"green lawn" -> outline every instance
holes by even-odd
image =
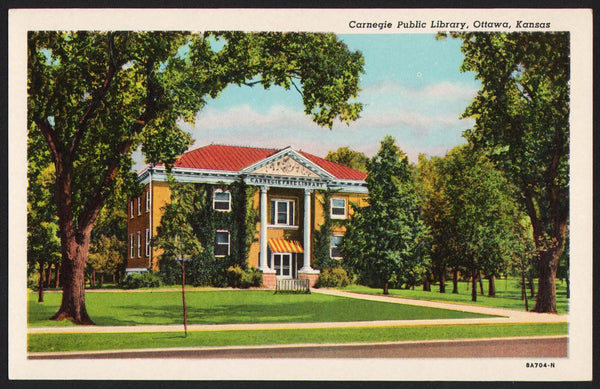
[[[44,352],[154,348],[215,346],[284,344],[316,343],[369,342],[439,339],[447,339],[549,335],[567,335],[567,323],[556,324],[523,324],[493,325],[393,327],[318,329],[214,331],[190,331],[185,339],[183,332],[129,333],[86,333],[64,334],[28,334],[28,352]]]
[[[188,324],[266,323],[285,322],[308,322],[382,320],[438,319],[488,317],[484,315],[448,310],[363,300],[319,294],[275,294],[271,291],[257,290],[187,291]],[[178,324],[182,322],[181,292],[167,291],[122,292],[87,292],[86,294],[86,305],[89,315],[96,324],[106,326],[160,324]],[[44,303],[37,303],[37,294],[31,293],[28,296],[28,326],[50,326],[73,325],[66,321],[57,322],[48,320],[60,305],[61,293],[46,293]]]
[[[446,293],[439,293],[439,285],[432,285],[431,292],[424,292],[420,286],[414,290],[394,289],[389,290],[390,295],[408,298],[448,302],[453,302],[485,306],[493,307],[506,308],[525,311],[525,306],[524,301],[520,299],[521,293],[517,279],[509,278],[508,280],[502,279],[496,281],[496,297],[490,297],[479,295],[479,285],[478,290],[477,302],[472,302],[470,285],[465,282],[459,282],[458,288],[459,294],[452,294],[452,282],[446,282]],[[557,280],[556,295],[557,310],[559,314],[564,314],[568,313],[568,300],[566,297],[566,285]],[[373,294],[382,294],[382,289],[371,288],[359,285],[351,285],[340,289],[342,290]],[[535,298],[531,299],[528,290],[528,307],[530,311],[535,305]],[[487,281],[484,281],[484,290],[486,294],[488,285]],[[537,283],[535,290],[537,293]]]

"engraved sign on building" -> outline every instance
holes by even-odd
[[[262,167],[252,173],[277,175],[288,176],[307,177],[318,178],[319,176],[312,171],[306,167],[302,165],[289,156],[285,156],[268,164]]]

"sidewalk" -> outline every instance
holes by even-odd
[[[567,322],[567,315],[542,314],[498,308],[485,307],[429,301],[377,295],[371,295],[341,291],[333,289],[313,289],[312,292],[345,297],[427,307],[453,310],[491,315],[500,317],[485,318],[414,320],[387,320],[340,322],[283,323],[215,324],[204,325],[200,324],[188,324],[188,331],[218,331],[251,330],[304,329],[332,328],[381,327],[443,326],[454,325],[501,324],[544,323],[556,323]],[[38,327],[28,327],[28,333],[97,333],[162,332],[182,331],[183,324],[174,325],[107,326]]]
[[[379,301],[409,305],[428,307],[491,315],[506,317],[516,322],[529,323],[548,323],[567,322],[568,315],[548,314],[514,310],[503,308],[498,308],[452,303],[413,299],[392,296],[372,295],[361,293],[349,292],[332,289],[312,289],[312,292],[375,301]],[[445,323],[448,320],[438,320]],[[492,319],[481,319],[488,321]]]

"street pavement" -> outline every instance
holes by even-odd
[[[475,339],[437,340],[420,340],[414,341],[311,344],[268,345],[260,346],[187,347],[181,348],[144,349],[64,352],[30,353],[27,359],[108,359],[139,358],[183,358],[187,359],[276,358],[408,358],[498,358],[506,357],[557,358],[567,357],[567,336],[539,336],[535,337],[522,337]]]

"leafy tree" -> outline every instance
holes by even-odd
[[[504,269],[508,258],[514,255],[514,242],[519,240],[519,236],[515,234],[514,225],[519,223],[521,215],[512,195],[511,187],[504,177],[497,171],[486,157],[477,153],[469,146],[456,146],[445,158],[441,169],[444,191],[448,207],[443,223],[454,227],[445,230],[452,234],[452,238],[448,240],[451,246],[446,249],[454,252],[453,256],[462,258],[462,267],[472,274],[472,300],[477,301],[476,282],[482,270],[488,276],[493,290],[493,277],[498,276]]]
[[[481,89],[463,116],[475,118],[476,123],[473,129],[464,133],[471,144],[484,151],[519,189],[531,223],[537,252],[538,292],[534,312],[556,312],[555,280],[559,261],[565,248],[569,215],[569,78],[570,72],[569,33],[554,32],[550,33],[468,33],[452,35],[463,40],[462,52],[466,55],[460,70],[474,72],[481,83]]]
[[[445,285],[447,268],[451,266],[456,269],[460,264],[451,239],[453,226],[448,221],[449,206],[446,199],[442,168],[443,159],[439,157],[433,157],[428,160],[425,155],[421,154],[418,157],[417,170],[418,184],[422,219],[427,227],[427,235],[429,239],[430,269],[439,282],[439,293],[445,293]]]
[[[52,319],[67,319],[79,324],[92,324],[85,305],[85,269],[88,258],[91,231],[118,178],[133,180],[131,153],[140,146],[149,163],[164,163],[168,166],[191,144],[192,138],[177,127],[180,119],[192,123],[208,97],[214,98],[229,85],[261,85],[265,88],[275,85],[299,90],[307,114],[319,125],[331,127],[335,118],[347,123],[358,118],[362,105],[350,101],[357,96],[359,75],[363,70],[363,58],[359,52],[352,52],[332,34],[217,32],[213,33],[161,32],[28,32],[28,135],[38,143],[45,143],[55,167],[55,199],[61,238],[63,285],[61,306]],[[215,45],[216,40],[223,40],[224,45]]]
[[[377,154],[368,162],[366,183],[369,191],[368,206],[360,208],[355,206],[355,212],[349,224],[348,229],[340,247],[348,263],[362,274],[374,278],[383,288],[384,295],[388,293],[389,283],[393,280],[399,284],[414,282],[413,277],[416,267],[423,259],[423,245],[424,227],[419,218],[419,211],[413,172],[406,156],[395,144],[394,138],[387,135],[381,143],[381,147]]]
[[[98,272],[102,273],[102,278],[99,285],[102,285],[104,281],[104,274],[108,273],[113,275],[113,281],[116,280],[115,274],[123,270],[124,259],[126,256],[127,247],[126,246],[125,240],[121,239],[114,235],[108,236],[102,235],[93,243],[91,245],[88,263],[94,272]]]
[[[161,275],[166,284],[173,284],[181,281],[182,274],[180,265],[173,260],[179,258],[180,250],[176,243],[181,241],[181,225],[187,222],[186,233],[189,237],[185,241],[196,242],[204,250],[193,250],[185,255],[188,259],[185,275],[190,283],[196,286],[202,285],[223,286],[227,279],[226,275],[228,267],[239,267],[241,271],[247,269],[247,255],[251,244],[254,240],[259,215],[253,207],[252,199],[257,189],[242,182],[237,182],[226,187],[231,193],[232,212],[220,212],[213,208],[213,185],[181,183],[171,181],[171,202],[164,207],[164,213],[152,244],[163,251],[159,259]],[[217,230],[228,230],[230,235],[229,255],[215,259],[214,249]]]
[[[32,274],[36,267],[39,273],[38,286],[38,302],[43,302],[45,267],[53,264],[57,267],[60,262],[60,250],[59,231],[53,198],[49,191],[54,180],[52,164],[48,164],[43,168],[37,169],[33,167],[29,169],[28,178],[28,208],[27,223],[28,227],[27,240],[27,251],[28,275]]]
[[[105,205],[100,212],[91,234],[90,253],[88,266],[94,272],[98,271],[102,274],[101,285],[103,282],[104,273],[108,273],[113,275],[113,281],[121,280],[126,271],[127,239],[127,210],[123,206],[127,201],[129,193],[133,193],[138,187],[130,187],[131,183],[122,179],[121,177],[117,177],[110,195],[107,199]],[[95,282],[95,272],[93,278]]]
[[[169,269],[169,262],[180,261],[176,267],[184,266],[183,259],[187,262],[205,251],[204,248],[209,246],[203,243],[198,235],[194,230],[194,225],[198,224],[199,219],[206,228],[211,229],[213,225],[203,212],[206,207],[204,206],[211,198],[207,190],[202,186],[171,181],[171,201],[163,208],[164,213],[161,219],[161,223],[157,228],[158,232],[156,237],[152,240],[152,245],[163,250],[160,260],[165,270]],[[180,274],[185,277],[185,267]]]
[[[514,235],[520,238],[512,241],[514,252],[507,262],[507,270],[520,278],[521,292],[521,300],[524,300],[525,308],[528,312],[529,308],[526,289],[526,282],[528,275],[532,274],[535,255],[535,249],[532,235],[531,226],[524,214],[519,223],[512,224]]]
[[[366,172],[366,166],[369,159],[361,152],[352,150],[346,146],[338,148],[336,151],[329,151],[325,158],[326,160],[340,164],[344,166],[352,168],[361,171]]]

